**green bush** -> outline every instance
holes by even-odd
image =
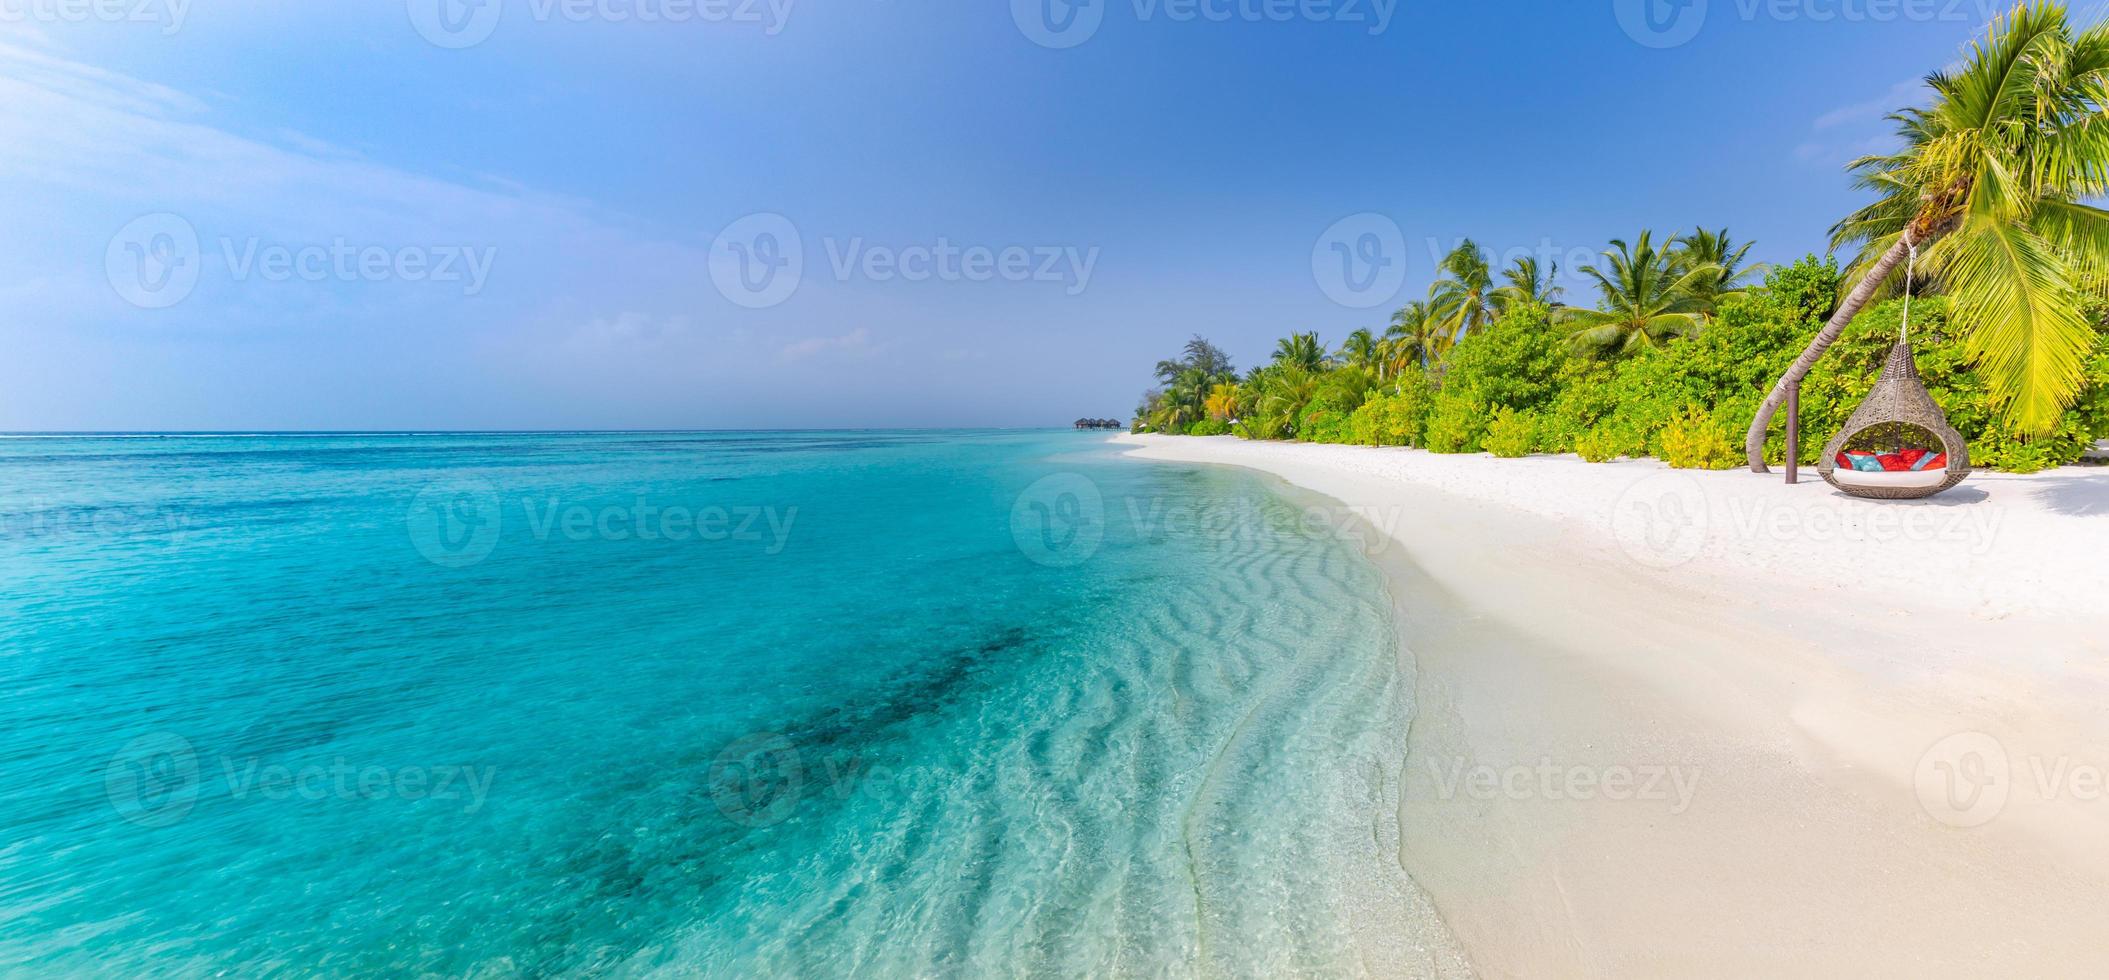
[[[1483,442],[1484,448],[1497,457],[1518,458],[1530,455],[1537,445],[1539,422],[1536,413],[1524,412],[1505,406],[1498,410],[1488,426]]]
[[[1574,449],[1584,460],[1594,463],[1610,462],[1623,457],[1642,455],[1645,451],[1645,440],[1636,434],[1612,425],[1607,425],[1582,434],[1575,439]]]
[[[1519,307],[1461,342],[1444,361],[1440,389],[1446,395],[1461,396],[1488,406],[1506,406],[1522,411],[1536,411],[1546,406],[1556,395],[1570,360],[1565,352],[1564,335],[1551,324],[1547,309],[1535,305]]]
[[[1306,442],[1335,444],[1351,442],[1350,415],[1339,410],[1323,407],[1314,402],[1299,417],[1296,428],[1298,440]]]
[[[1373,396],[1352,414],[1350,421],[1350,441],[1360,445],[1379,446],[1417,446],[1422,444],[1427,419],[1432,409],[1434,396],[1427,377],[1417,369],[1398,380],[1393,393]]]
[[[1694,404],[1672,419],[1660,435],[1661,450],[1660,457],[1672,467],[1682,469],[1730,469],[1739,462],[1737,449],[1729,440],[1727,427]]]
[[[1230,434],[1232,430],[1229,422],[1216,419],[1205,419],[1194,423],[1188,428],[1186,434],[1190,436],[1216,436]]]
[[[1350,439],[1354,444],[1368,446],[1402,446],[1407,444],[1403,434],[1393,434],[1387,426],[1386,411],[1390,396],[1379,396],[1367,402],[1350,416],[1349,425]]]
[[[1426,424],[1425,448],[1437,453],[1454,454],[1479,452],[1489,406],[1466,395],[1453,394],[1447,390],[1436,396],[1431,414]]]

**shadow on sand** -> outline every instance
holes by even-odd
[[[2051,512],[2071,516],[2092,517],[2109,516],[2109,470],[2098,474],[2044,477],[2034,489],[2034,494]]]

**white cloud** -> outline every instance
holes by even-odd
[[[691,333],[694,325],[689,317],[680,315],[660,316],[634,311],[627,311],[611,317],[596,318],[572,337],[576,345],[593,348],[651,346],[686,337]]]
[[[0,38],[51,48],[53,42],[49,35],[38,26],[21,21],[0,20]]]
[[[1882,95],[1865,101],[1839,107],[1818,117],[1812,124],[1812,130],[1819,135],[1796,146],[1792,153],[1797,162],[1827,167],[1841,165],[1854,158],[1884,152],[1895,147],[1896,139],[1885,117],[1901,109],[1926,103],[1929,94],[1922,80],[1914,79],[1896,83]]]
[[[1814,121],[1813,128],[1820,131],[1851,125],[1862,125],[1880,122],[1888,115],[1904,108],[1924,104],[1930,96],[1921,79],[1911,79],[1897,83],[1881,96],[1862,102],[1840,107],[1822,115]]]
[[[827,353],[842,353],[869,354],[874,350],[870,344],[870,335],[868,329],[860,327],[840,336],[803,339],[787,346],[780,352],[785,360],[800,360]]]

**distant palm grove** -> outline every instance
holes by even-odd
[[[1897,112],[1901,149],[1851,163],[1857,184],[1877,198],[1833,227],[1831,250],[1854,255],[1847,269],[1813,255],[1779,268],[1754,267],[1726,229],[1613,240],[1596,263],[1580,270],[1596,295],[1570,306],[1554,268],[1527,258],[1498,271],[1470,240],[1447,255],[1426,298],[1399,309],[1388,324],[1354,331],[1335,348],[1309,332],[1283,337],[1266,363],[1240,374],[1223,351],[1199,336],[1155,369],[1158,383],[1136,411],[1136,431],[1422,448],[1441,453],[1576,453],[1592,461],[1652,455],[1679,467],[1724,468],[1784,460],[1783,422],[1774,416],[1793,384],[1801,389],[1802,463],[1809,463],[1874,384],[1884,357],[1899,336],[1910,269],[1910,341],[1929,389],[1983,466],[2023,471],[2075,462],[2109,432],[2109,213],[2087,204],[2109,193],[2109,29],[2075,26],[2057,3],[2025,3],[1997,20],[1960,66],[1927,77],[1931,105]]]

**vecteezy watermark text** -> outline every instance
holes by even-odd
[[[104,769],[105,799],[123,820],[145,827],[167,827],[181,821],[208,795],[222,795],[233,801],[345,801],[434,801],[458,805],[464,816],[483,810],[496,775],[496,767],[453,764],[429,765],[388,765],[361,763],[341,754],[325,762],[290,764],[223,756],[208,763],[188,739],[170,732],[154,732],[131,739],[111,757]]]
[[[556,537],[571,541],[652,541],[751,542],[764,543],[763,553],[774,556],[784,551],[799,511],[794,505],[782,511],[772,506],[705,506],[696,508],[680,505],[656,506],[640,495],[633,503],[607,506],[564,505],[555,497],[521,500],[531,535],[540,542]]]
[[[1666,802],[1669,815],[1681,815],[1690,809],[1699,789],[1700,771],[1695,768],[1670,764],[1607,765],[1562,765],[1545,756],[1535,763],[1500,766],[1473,763],[1461,757],[1445,761],[1432,758],[1425,760],[1438,799],[1448,802],[1462,797],[1482,802],[1539,800],[1558,802]]]
[[[507,502],[494,485],[477,477],[440,479],[424,486],[405,513],[405,526],[414,548],[432,563],[451,568],[469,567],[488,558],[499,547],[505,527],[517,519],[535,542],[654,542],[758,545],[763,554],[775,556],[786,550],[800,510],[796,506],[659,503],[642,494],[622,503],[568,503],[556,496],[519,496],[510,501],[518,510],[518,518],[509,518]]]
[[[275,242],[256,236],[222,236],[211,240],[221,268],[231,281],[279,283],[366,282],[438,283],[459,288],[464,296],[477,296],[484,290],[496,258],[496,247],[459,244],[392,246],[356,242],[341,237],[317,243]],[[112,289],[124,300],[143,309],[164,309],[181,303],[195,290],[205,270],[206,242],[189,220],[171,213],[154,213],[133,220],[112,237],[105,252],[105,272]]]
[[[158,25],[163,36],[171,36],[183,30],[192,0],[0,0],[0,23],[75,24],[95,23]]]
[[[1057,568],[1073,567],[1091,559],[1102,548],[1110,524],[1109,513],[1124,520],[1133,540],[1154,544],[1173,539],[1195,540],[1207,547],[1228,548],[1289,539],[1335,539],[1371,557],[1383,552],[1392,539],[1405,508],[1365,506],[1322,506],[1286,507],[1274,499],[1256,496],[1225,499],[1192,499],[1157,495],[1124,497],[1111,509],[1096,482],[1079,473],[1056,473],[1035,481],[1014,499],[1009,527],[1018,550],[1034,563]]]
[[[1180,24],[1207,23],[1327,23],[1351,25],[1364,29],[1370,37],[1387,32],[1400,0],[1129,0],[1136,22],[1162,21]],[[1114,0],[1011,0],[1013,20],[1022,34],[1034,43],[1054,50],[1073,48],[1089,40],[1102,28],[1107,10]]]
[[[759,27],[765,36],[777,36],[787,25],[795,0],[405,0],[412,25],[425,40],[438,47],[457,50],[476,46],[491,38],[499,28],[507,8],[524,9],[535,23],[557,22],[662,25],[725,25]]]
[[[1916,23],[1984,23],[2007,5],[2007,0],[1731,0],[1611,0],[1615,16],[1622,30],[1634,41],[1650,48],[1674,48],[1692,41],[1708,23],[1711,11],[1732,7],[1735,17],[1746,24],[1757,21],[1861,24]]]
[[[0,508],[0,539],[105,538],[135,536],[164,536],[179,540],[191,527],[191,515],[188,511],[165,505],[133,505],[62,506],[33,501],[21,507]]]
[[[1100,258],[1100,248],[1073,245],[963,244],[942,235],[927,243],[890,244],[872,242],[861,236],[826,236],[820,239],[827,272],[837,281],[989,283],[994,282],[1059,285],[1068,297],[1086,291]],[[796,225],[781,214],[765,213],[745,216],[718,233],[710,248],[709,259],[712,282],[725,298],[745,308],[762,309],[782,304],[796,292],[807,273],[805,237]]]
[[[1839,542],[1873,545],[1904,541],[1942,541],[1967,546],[1971,556],[1983,556],[1995,546],[2004,515],[1989,508],[1937,508],[1881,506],[1852,501],[1821,499],[1791,505],[1735,496],[1711,497],[1697,479],[1680,471],[1658,471],[1633,482],[1614,503],[1610,517],[1612,534],[1629,557],[1646,566],[1663,569],[1684,565],[1709,552],[1717,553],[1762,540],[1820,543]]]

